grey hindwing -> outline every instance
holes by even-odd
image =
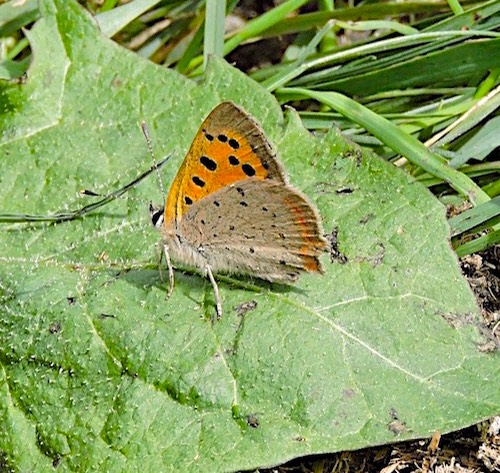
[[[180,232],[187,243],[200,252],[214,271],[248,274],[273,281],[294,281],[298,276],[300,271],[310,270],[311,262],[319,268],[318,256],[326,249],[319,218],[315,209],[302,194],[291,187],[272,180],[247,179],[219,190],[195,203],[180,222]]]

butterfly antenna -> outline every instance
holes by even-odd
[[[158,163],[156,159],[155,154],[153,150],[152,143],[147,125],[145,121],[141,121],[141,128],[147,143],[148,149],[152,158],[154,168],[156,169],[159,185],[162,195],[162,196],[166,196],[165,192],[159,171],[158,167]]]

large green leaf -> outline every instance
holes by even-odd
[[[235,100],[259,120],[282,157],[292,182],[317,202],[327,233],[338,228],[339,247],[348,262],[323,257],[325,276],[305,275],[295,287],[283,287],[246,279],[220,278],[225,317],[212,326],[213,298],[210,284],[194,273],[178,271],[173,297],[165,301],[165,285],[157,269],[156,231],[149,222],[148,201],[162,199],[154,175],[139,184],[124,197],[79,220],[58,224],[1,224],[0,243],[0,466],[17,471],[89,471],[229,471],[279,463],[300,455],[357,448],[411,438],[457,429],[499,411],[498,358],[481,350],[484,341],[473,296],[459,272],[456,257],[450,249],[443,208],[421,185],[371,154],[358,149],[334,131],[320,139],[307,134],[292,110],[283,117],[275,100],[245,76],[221,61],[214,61],[200,84],[128,53],[100,35],[92,19],[72,0],[45,0],[40,3],[42,18],[28,34],[35,56],[24,85],[2,84],[0,212],[40,214],[83,206],[92,198],[77,194],[83,188],[103,193],[118,189],[151,165],[139,124],[146,118],[159,157],[172,152],[173,159],[161,171],[166,184],[171,181],[203,117],[222,100]]]

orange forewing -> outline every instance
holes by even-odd
[[[269,179],[285,182],[284,174],[280,164],[275,160],[273,151],[258,124],[247,114],[231,102],[224,102],[215,108],[203,122],[173,182],[166,202],[164,220],[167,226],[181,219],[192,204],[224,187],[248,178]]]

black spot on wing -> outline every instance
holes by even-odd
[[[235,149],[235,150],[240,148],[240,144],[239,143],[236,139],[232,138],[230,139],[229,139],[228,143],[231,148]]]
[[[217,164],[215,161],[208,157],[203,155],[203,156],[200,157],[200,162],[204,167],[210,171],[215,171],[216,167],[217,169]]]
[[[202,131],[204,134],[206,139],[211,142],[214,140],[214,136],[209,133],[204,129]]]
[[[201,188],[205,186],[205,182],[200,178],[197,176],[193,176],[192,178],[192,182],[196,185]]]
[[[245,174],[249,177],[251,177],[255,175],[256,173],[255,169],[250,164],[246,163],[242,165],[242,169]]]

